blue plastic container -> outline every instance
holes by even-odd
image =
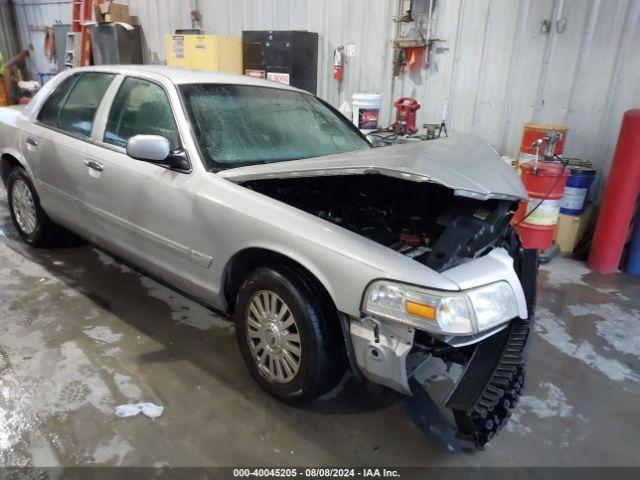
[[[580,166],[570,166],[567,167],[571,173],[566,184],[561,202],[560,212],[564,214],[578,216],[584,211],[586,204],[588,193],[592,183],[595,178],[596,170],[588,167]]]
[[[628,273],[636,276],[640,276],[640,221],[636,220],[630,244],[627,261],[627,269]]]

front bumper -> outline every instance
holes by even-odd
[[[482,447],[507,421],[524,385],[525,369],[525,348],[529,331],[529,319],[533,315],[537,269],[537,252],[533,250],[520,250],[512,253],[514,260],[510,270],[517,279],[529,313],[528,318],[516,318],[479,338],[472,338],[467,342],[459,336],[449,345],[454,349],[464,349],[468,356],[463,364],[464,370],[445,402],[445,406],[453,411],[459,438],[472,443],[477,447]],[[413,344],[417,333],[412,326],[365,317],[361,319],[351,319],[350,332],[356,364],[362,374],[371,381],[387,386],[406,395],[413,395],[409,382],[412,374],[407,364],[407,357],[419,347]],[[425,353],[430,353],[428,349],[423,349]]]
[[[354,353],[357,366],[364,376],[372,382],[379,383],[402,393],[412,394],[408,383],[407,366],[407,358],[413,347],[414,342],[415,328],[393,322],[381,322],[368,316],[361,319],[351,319],[350,330]]]
[[[407,357],[413,351],[415,332],[424,332],[453,347],[461,347],[479,343],[509,326],[509,322],[503,323],[489,330],[467,335],[452,335],[417,329],[418,325],[369,316],[351,320],[350,329],[355,358],[361,373],[371,381],[382,384],[407,395],[411,395],[407,367]],[[507,282],[514,294],[520,319],[526,319],[528,315],[528,308],[526,296],[516,263],[510,253],[505,248],[497,248],[484,256],[451,269],[442,273],[466,290],[497,282]]]

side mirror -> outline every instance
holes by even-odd
[[[154,135],[135,135],[128,140],[126,150],[127,155],[135,159],[155,163],[162,163],[167,160],[171,153],[171,146],[169,140],[165,137]]]
[[[127,143],[126,154],[135,159],[183,171],[190,171],[190,165],[184,151],[180,151],[172,152],[170,143],[168,139],[162,136],[154,135],[137,135],[130,138]]]

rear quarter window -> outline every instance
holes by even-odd
[[[41,109],[37,118],[40,123],[51,126],[56,126],[59,113],[68,93],[75,83],[78,78],[78,75],[73,75],[62,81],[62,82],[47,99]]]
[[[98,73],[83,73],[74,85],[65,102],[58,117],[57,126],[58,128],[85,136],[90,136],[93,125],[95,114],[109,85],[115,76],[114,74]]]

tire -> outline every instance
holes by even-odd
[[[244,360],[254,379],[271,395],[289,404],[317,397],[333,388],[342,377],[346,366],[343,342],[336,319],[330,318],[333,312],[295,271],[287,269],[258,268],[248,274],[240,288],[234,313],[237,337]],[[262,315],[260,304],[269,315]],[[275,308],[270,308],[275,301]]]
[[[7,194],[10,213],[14,226],[23,240],[32,247],[43,247],[52,246],[60,236],[60,229],[47,215],[41,207],[39,198],[31,180],[25,170],[21,167],[16,167],[11,170],[7,179]]]

